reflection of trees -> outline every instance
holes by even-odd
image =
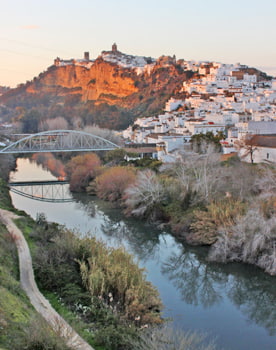
[[[158,232],[149,226],[150,227],[145,227],[145,224],[142,229],[137,223],[133,222],[128,222],[128,220],[116,220],[110,216],[105,216],[101,228],[105,235],[116,239],[121,242],[126,241],[129,246],[134,253],[138,256],[140,260],[145,260],[149,257],[153,257],[158,250],[159,246],[159,238],[160,232]]]
[[[77,193],[72,193],[72,195],[77,206],[80,210],[84,210],[90,217],[95,217],[96,213],[96,206],[94,201],[84,200],[85,196],[84,198],[83,194]]]
[[[114,209],[111,204],[98,199],[95,197],[89,197],[86,195],[78,194],[74,194],[74,198],[80,208],[88,213],[90,217],[95,217],[97,212],[101,212],[103,213],[101,229],[105,236],[116,239],[118,243],[127,242],[131,250],[138,256],[140,260],[145,260],[149,257],[153,257],[158,252],[160,240],[160,230],[155,229],[152,225],[147,226],[139,221],[131,218],[126,218],[119,209]]]
[[[257,271],[256,275],[252,275],[256,270],[252,268],[253,271],[249,271],[245,278],[239,275],[235,275],[235,279],[233,285],[228,294],[230,298],[233,302],[243,313],[247,315],[248,319],[264,327],[268,330],[270,335],[276,335],[276,281],[275,277],[267,276],[262,272]]]
[[[197,305],[201,305],[206,308],[220,303],[224,297],[228,297],[233,304],[240,309],[243,314],[251,321],[268,330],[271,335],[276,334],[276,277],[271,277],[255,267],[241,264],[220,264],[207,262],[206,258],[207,254],[207,249],[200,247],[188,247],[184,246],[180,252],[173,251],[169,257],[163,263],[162,268],[162,272],[167,275],[170,280],[179,291],[184,301],[189,304]],[[162,236],[159,230],[154,229],[153,227],[137,220],[129,219],[124,217],[120,210],[113,209],[110,204],[90,197],[73,195],[78,201],[79,205],[90,213],[93,217],[99,212],[103,214],[102,222],[102,230],[107,237],[114,238],[119,241],[126,241],[131,249],[141,260],[145,260],[158,254]]]
[[[221,301],[224,295],[228,296],[231,301],[235,305],[247,316],[249,320],[267,329],[271,335],[276,334],[276,278],[265,274],[261,271],[254,267],[240,264],[223,265],[221,264],[208,263],[205,258],[206,254],[202,253],[201,248],[184,248],[182,252],[178,255],[173,252],[163,265],[162,272],[166,274],[180,292],[186,303],[196,305],[201,304],[205,307],[209,307]]]
[[[210,265],[206,264],[206,262],[199,260],[192,251],[187,250],[178,257],[174,252],[163,265],[162,272],[168,275],[169,278],[181,293],[182,297],[187,303],[195,305],[201,304],[205,307],[209,307],[221,301],[222,297],[217,287],[219,284],[227,282],[227,275],[226,277],[222,274],[215,273]]]

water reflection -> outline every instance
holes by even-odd
[[[253,322],[267,329],[270,335],[276,335],[276,279],[265,274],[255,267],[238,264],[231,264],[225,265],[207,262],[207,248],[185,246],[181,249],[172,251],[167,258],[161,262],[161,272],[170,280],[180,293],[182,300],[191,305],[200,306],[206,309],[223,303],[226,297],[247,317],[248,321]],[[96,212],[104,212],[101,222],[101,230],[107,238],[115,239],[121,243],[127,242],[128,247],[140,260],[159,259],[160,248],[166,235],[152,226],[136,220],[125,218],[120,211],[116,210],[108,203],[99,200],[93,197],[78,195],[75,199],[81,207],[94,217]]]
[[[174,253],[163,263],[162,272],[167,275],[170,280],[179,291],[184,301],[189,304],[196,305],[200,304],[206,308],[222,303],[225,294],[232,302],[237,307],[247,316],[248,320],[266,328],[271,336],[276,334],[276,279],[266,275],[255,267],[237,264],[225,265],[206,262],[206,254],[192,248],[184,247],[182,252],[178,255]]]
[[[150,257],[153,258],[158,253],[160,241],[161,232],[150,225],[148,225],[148,230],[145,230],[145,223],[139,223],[139,221],[125,218],[119,210],[115,210],[110,204],[99,200],[95,197],[89,197],[78,194],[74,196],[75,199],[80,207],[86,211],[91,217],[95,217],[95,213],[100,211],[104,213],[101,219],[101,232],[108,238],[116,239],[117,243],[122,245],[127,242],[128,248],[138,256],[140,260],[146,260]]]
[[[222,296],[218,287],[221,284],[227,283],[228,279],[223,273],[216,273],[211,266],[206,264],[205,257],[198,255],[198,256],[192,251],[184,248],[180,255],[173,253],[163,264],[162,269],[162,273],[167,274],[170,281],[172,281],[175,286],[180,292],[183,300],[190,304],[195,305],[201,304],[206,308],[218,303],[222,300]]]
[[[183,246],[174,240],[170,234],[158,230],[142,221],[125,218],[121,212],[113,208],[110,204],[86,195],[74,195],[74,202],[63,204],[38,202],[32,203],[30,199],[11,194],[15,206],[19,209],[25,211],[35,218],[38,212],[44,212],[48,220],[57,222],[79,232],[84,236],[89,231],[112,246],[123,244],[129,252],[133,253],[141,266],[146,268],[148,272],[147,277],[158,289],[165,304],[165,317],[171,317],[176,325],[185,329],[206,331],[218,337],[220,348],[239,350],[258,350],[262,349],[271,350],[276,349],[276,278],[268,275],[256,268],[239,264],[224,265],[207,262],[207,252],[205,248]],[[33,180],[52,179],[49,173],[24,159],[18,161],[20,169],[14,176],[15,181],[26,181],[32,175]]]
[[[276,334],[276,311],[275,307],[276,303],[276,290],[275,279],[268,276],[264,276],[262,272],[256,273],[256,271],[248,271],[249,273],[245,275],[238,273],[235,274],[233,286],[229,291],[228,296],[232,301],[248,318],[252,323],[252,321],[266,328],[271,336]],[[252,270],[249,266],[247,270]]]

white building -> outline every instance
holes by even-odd
[[[240,155],[241,159],[247,162],[260,163],[266,162],[267,163],[276,163],[276,134],[274,135],[254,135],[252,139],[249,140],[250,144],[240,149]]]
[[[182,100],[178,100],[173,98],[170,98],[170,100],[166,102],[165,109],[166,112],[170,112],[176,110],[179,106],[183,106],[184,102]]]

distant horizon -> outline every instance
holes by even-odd
[[[138,3],[130,0],[103,0],[99,2],[95,0],[83,0],[78,4],[71,0],[49,0],[41,2],[34,0],[15,0],[11,2],[0,0],[2,17],[0,23],[0,85],[14,87],[34,78],[53,64],[53,60],[58,56],[62,58],[81,58],[84,51],[90,51],[93,58],[104,50],[108,50],[115,41],[120,51],[137,56],[149,56],[157,58],[164,54],[187,60],[206,61],[214,61],[224,63],[239,63],[258,68],[271,75],[276,76],[276,47],[273,43],[276,30],[276,2],[272,0],[233,0],[229,3],[215,0],[191,2],[184,0],[154,0],[150,1],[142,0]]]

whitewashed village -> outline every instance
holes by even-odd
[[[250,69],[246,66],[238,64],[226,64],[205,62],[183,61],[184,68],[198,73],[199,79],[193,79],[184,82],[180,92],[185,94],[185,99],[179,99],[171,97],[164,107],[164,113],[154,116],[139,118],[122,133],[128,147],[134,147],[140,156],[149,155],[164,162],[175,162],[183,151],[190,151],[190,143],[192,135],[205,134],[210,131],[215,135],[219,132],[224,132],[225,138],[221,143],[223,154],[236,154],[244,161],[257,163],[262,162],[276,162],[276,79],[268,80],[259,75],[247,73]],[[248,142],[251,147],[251,152],[248,152]]]

